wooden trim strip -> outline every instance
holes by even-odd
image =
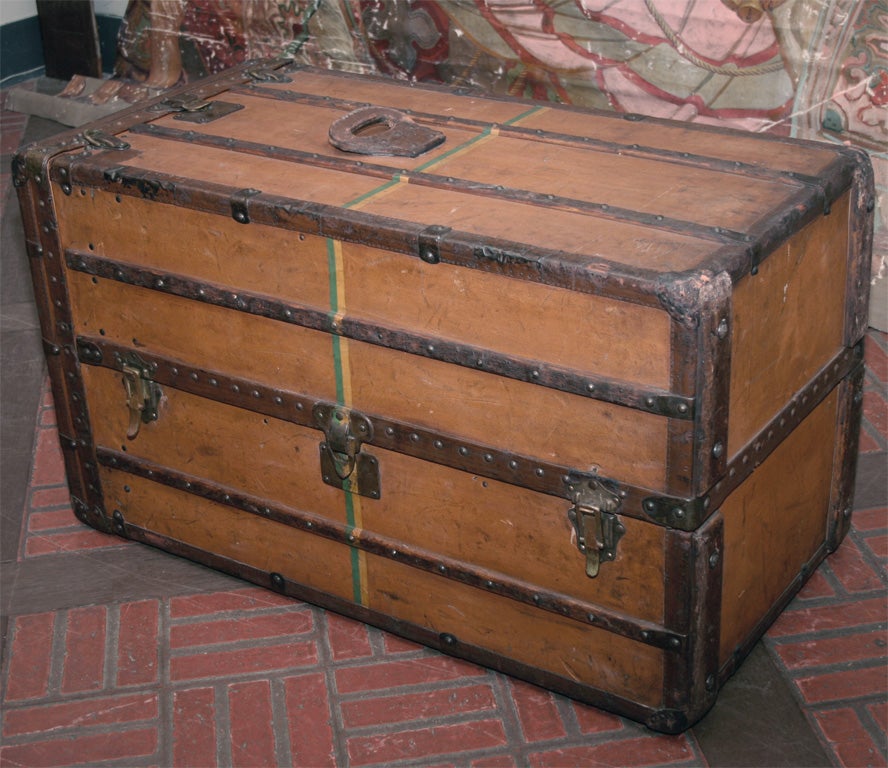
[[[422,242],[428,232],[436,231],[436,261],[502,274],[515,278],[673,311],[675,307],[663,298],[662,275],[658,272],[563,251],[537,248],[521,242],[485,237],[444,227],[415,223],[295,198],[259,193],[241,201],[250,222],[348,242],[367,244],[421,258]],[[62,183],[63,176],[68,184],[224,216],[232,216],[232,202],[243,190],[233,187],[144,170],[120,164],[101,163],[99,156],[80,155],[63,158],[64,164],[53,167],[53,180]],[[745,250],[733,245],[719,249],[720,258],[744,261]],[[114,160],[123,161],[129,157],[128,152],[117,152]]]
[[[850,376],[854,377],[863,365],[863,341],[851,348],[843,348],[836,357],[820,370],[804,389],[791,398],[781,411],[731,460],[724,475],[712,488],[709,497],[713,510],[722,503],[733,490],[737,488],[826,397],[832,390]]]
[[[658,710],[634,701],[537,668],[475,645],[464,642],[452,634],[439,632],[402,620],[284,577],[188,544],[133,524],[125,523],[118,534],[231,575],[304,602],[324,608],[393,633],[451,656],[461,658],[553,691],[559,692],[576,700],[600,707],[656,728]]]
[[[742,662],[769,628],[797,594],[817,568],[826,558],[829,553],[827,543],[823,542],[808,562],[803,564],[798,574],[741,643],[737,645],[722,665],[719,671],[719,685],[724,684],[738,668]]]
[[[139,267],[70,248],[65,255],[69,269],[127,284],[329,333],[335,336],[347,338],[542,386],[580,396],[681,420],[694,419],[695,401],[693,396],[675,394],[661,389],[636,387],[628,383],[595,376],[581,375],[570,369],[540,361],[523,359],[475,346],[457,343],[381,325],[373,325],[342,315],[338,303],[335,280],[331,282],[332,310],[328,312],[246,291],[234,291],[176,274]]]
[[[482,568],[386,537],[314,514],[243,493],[234,488],[207,481],[122,452],[99,446],[96,452],[100,464],[114,470],[126,472],[178,490],[304,531],[382,557],[480,589],[626,637],[651,646],[678,653],[687,641],[685,636],[655,623],[639,619],[583,601],[561,593],[540,591],[534,585],[491,570]],[[119,512],[113,511],[112,518],[122,523],[123,531],[127,532],[127,523]],[[586,577],[580,568],[580,578]]]
[[[658,730],[670,729],[683,730],[701,717],[715,702],[719,686],[718,661],[721,615],[722,579],[724,564],[724,546],[723,519],[715,513],[695,532],[674,532],[668,539],[666,557],[666,583],[677,587],[668,591],[665,615],[669,618],[668,625],[688,638],[682,654],[667,657],[664,672],[664,711],[657,716],[665,721]]]
[[[605,482],[616,490],[621,499],[620,514],[651,522],[651,518],[642,511],[642,501],[650,496],[650,490],[624,484],[570,467],[506,451],[499,448],[424,429],[408,423],[371,414],[362,413],[372,424],[372,436],[363,443],[559,498],[572,499],[570,486],[591,479]],[[184,362],[156,355],[143,348],[133,348],[115,344],[101,337],[80,336],[77,340],[77,353],[80,363],[121,370],[124,361],[135,353],[150,370],[151,380],[161,385],[320,431],[312,416],[315,405],[334,405],[308,396],[215,371],[193,367]]]
[[[167,140],[224,149],[234,152],[368,176],[388,179],[384,189],[394,182],[404,182],[471,195],[496,198],[550,209],[582,214],[611,221],[627,222],[637,225],[723,244],[748,244],[752,239],[748,234],[661,215],[645,213],[604,203],[594,202],[462,179],[415,170],[408,172],[395,172],[389,167],[359,160],[323,155],[201,132],[189,131],[150,124],[131,128],[131,133],[144,134]],[[488,135],[496,126],[487,126],[486,132],[453,150],[462,151],[469,144]],[[377,188],[344,207],[352,207],[358,202],[377,193]]]
[[[422,123],[440,126],[453,126],[471,129],[488,130],[496,124],[501,135],[548,143],[575,146],[646,159],[744,176],[749,178],[823,188],[822,178],[793,171],[783,171],[755,164],[728,160],[687,152],[607,140],[513,125],[508,121],[498,124],[451,115],[446,116],[417,110],[398,108],[401,112]],[[370,103],[262,86],[256,83],[232,87],[231,93],[339,110],[345,112],[372,105]],[[581,110],[593,112],[596,117],[634,122],[651,120],[639,115],[627,115],[590,110]],[[561,104],[537,104],[536,110],[543,108],[561,109],[575,113],[581,111]],[[483,94],[484,99],[502,100],[500,97]]]

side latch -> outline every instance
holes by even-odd
[[[586,573],[591,579],[597,576],[602,562],[613,561],[616,556],[617,543],[626,531],[617,514],[620,506],[620,498],[595,479],[587,479],[570,486],[573,504],[567,514],[575,529],[577,548],[586,555]]]
[[[123,382],[126,394],[126,403],[129,413],[129,422],[126,437],[131,440],[137,436],[142,424],[157,420],[159,403],[162,394],[160,386],[150,379],[151,371],[141,360],[134,356],[122,363]]]
[[[376,499],[381,497],[378,459],[361,449],[363,442],[372,439],[373,430],[371,422],[363,415],[344,407],[319,403],[314,406],[313,415],[316,423],[324,432],[325,440],[320,443],[320,458],[323,483],[354,493]]]

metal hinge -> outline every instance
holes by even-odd
[[[126,393],[126,403],[129,413],[129,422],[126,437],[131,440],[137,436],[142,424],[157,420],[158,416],[158,407],[162,393],[159,385],[152,381],[150,368],[136,355],[124,360],[121,368],[123,376],[123,382]]]
[[[363,415],[344,407],[320,403],[313,407],[314,420],[324,432],[325,440],[319,445],[322,477],[324,483],[354,493],[376,499],[381,497],[378,461],[375,457],[361,450],[363,441],[372,439],[372,423]]]
[[[130,148],[129,143],[105,131],[98,129],[88,129],[83,131],[82,136],[86,145],[100,149],[121,150],[126,150]]]
[[[615,559],[617,543],[626,531],[617,514],[620,506],[620,498],[595,479],[588,479],[570,486],[573,504],[567,514],[575,529],[577,548],[586,555],[586,573],[591,579],[598,575],[601,564]]]
[[[168,98],[158,103],[153,109],[158,110],[167,110],[179,113],[173,116],[175,120],[204,124],[213,121],[244,108],[242,104],[220,101],[210,101],[200,98],[193,94],[185,94],[181,96]]]

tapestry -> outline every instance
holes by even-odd
[[[120,36],[117,74],[160,88],[215,72],[250,58],[285,54],[317,66],[482,89],[487,92],[709,124],[852,145],[868,149],[874,163],[877,189],[875,274],[888,270],[888,43],[888,0],[131,0]]]

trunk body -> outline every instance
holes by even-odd
[[[839,544],[849,525],[859,416],[873,189],[867,157],[843,148],[498,99],[288,66],[278,61],[241,67],[16,156],[15,168],[72,497],[78,517],[95,527],[143,541],[672,732],[688,727],[712,705],[718,689],[819,561]],[[330,125],[368,103],[386,112],[354,115],[328,136]],[[393,148],[407,155],[354,154]]]

